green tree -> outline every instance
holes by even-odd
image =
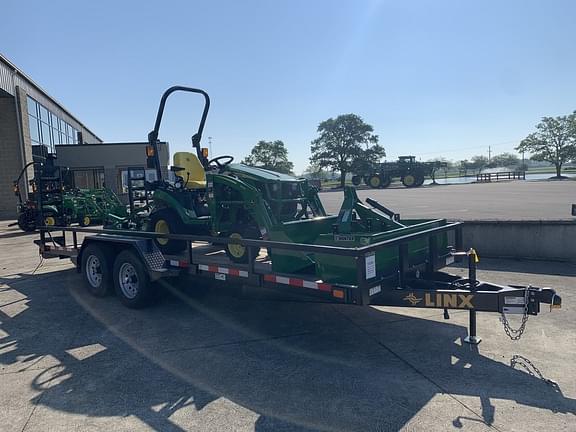
[[[288,152],[284,144],[281,140],[269,141],[260,140],[252,149],[250,155],[246,157],[243,161],[244,164],[262,168],[282,173],[290,174],[293,169],[293,163],[288,160]]]
[[[536,127],[536,131],[527,136],[515,149],[520,152],[527,152],[532,154],[531,159],[538,161],[545,161],[553,164],[556,169],[556,177],[560,179],[561,173],[562,165],[567,162],[576,158],[576,111],[571,114],[565,116],[551,117],[544,117]]]
[[[494,167],[514,167],[520,165],[520,159],[516,155],[509,153],[501,153],[503,154],[496,155],[490,160],[490,165]]]
[[[476,155],[471,158],[471,164],[473,168],[473,169],[477,169],[479,171],[488,166],[489,165],[489,161],[487,157],[482,155]]]
[[[386,155],[384,148],[378,144],[378,136],[373,133],[373,127],[365,122],[356,114],[346,114],[320,122],[317,130],[319,137],[312,141],[311,146],[312,155],[310,161],[321,168],[327,168],[340,173],[340,185],[344,188],[346,175],[361,163],[377,162]]]

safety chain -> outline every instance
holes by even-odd
[[[518,365],[525,369],[528,374],[541,380],[555,388],[558,391],[560,391],[559,385],[554,381],[550,379],[544,377],[540,370],[527,358],[523,356],[519,355],[514,355],[510,361],[510,367],[514,368]]]
[[[503,325],[505,332],[511,340],[515,341],[519,340],[522,336],[525,330],[526,324],[529,318],[528,311],[529,292],[530,286],[525,288],[524,303],[524,309],[522,318],[521,323],[518,329],[512,328],[504,312],[502,312],[500,319]]]

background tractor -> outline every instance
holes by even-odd
[[[29,163],[22,169],[17,179],[13,181],[14,192],[18,200],[17,208],[18,216],[16,224],[25,232],[35,231],[38,226],[66,226],[76,222],[81,226],[87,226],[97,223],[103,223],[109,213],[120,215],[126,215],[126,208],[112,191],[105,189],[77,189],[66,183],[68,169],[56,165],[56,155],[49,154],[44,157],[34,156],[37,160]],[[34,178],[29,181],[31,191],[24,199],[20,186],[24,174],[30,166],[34,166]]]
[[[394,178],[399,178],[404,186],[410,188],[422,186],[426,177],[434,178],[435,172],[439,169],[446,168],[447,164],[443,162],[436,161],[432,162],[417,162],[415,156],[400,156],[396,162],[390,162],[378,163],[364,167],[353,174],[352,182],[356,187],[363,182],[368,186],[372,188],[385,188],[389,186]]]

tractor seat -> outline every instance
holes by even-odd
[[[206,189],[206,180],[205,171],[203,166],[195,154],[188,152],[178,152],[174,154],[173,161],[174,168],[177,170],[179,176],[183,178],[187,189]]]

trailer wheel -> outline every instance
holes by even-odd
[[[225,244],[225,252],[229,259],[236,263],[248,263],[249,259],[249,247],[237,244]],[[258,239],[260,236],[254,228],[241,225],[235,225],[227,234],[227,238],[240,239]],[[257,247],[251,247],[253,259],[257,257],[259,251]]]
[[[153,295],[153,289],[146,269],[144,265],[136,254],[129,250],[123,250],[117,257],[114,263],[113,274],[114,287],[117,295],[126,307],[136,309],[144,307],[148,305],[152,299]]]
[[[381,187],[382,181],[381,176],[377,174],[373,174],[369,176],[368,181],[368,185],[372,188],[376,189]]]
[[[167,234],[180,234],[183,232],[181,219],[171,211],[167,209],[163,209],[153,213],[150,217],[149,226],[148,230],[156,233]],[[181,240],[163,239],[155,239],[154,241],[162,252],[165,253],[172,254],[180,252],[186,249],[186,242]]]
[[[355,186],[359,186],[360,185],[362,181],[362,177],[358,175],[354,175],[351,180],[353,185]]]
[[[108,295],[112,290],[112,279],[111,264],[109,258],[108,248],[101,245],[91,244],[82,252],[81,269],[86,288],[93,296],[100,297]]]

